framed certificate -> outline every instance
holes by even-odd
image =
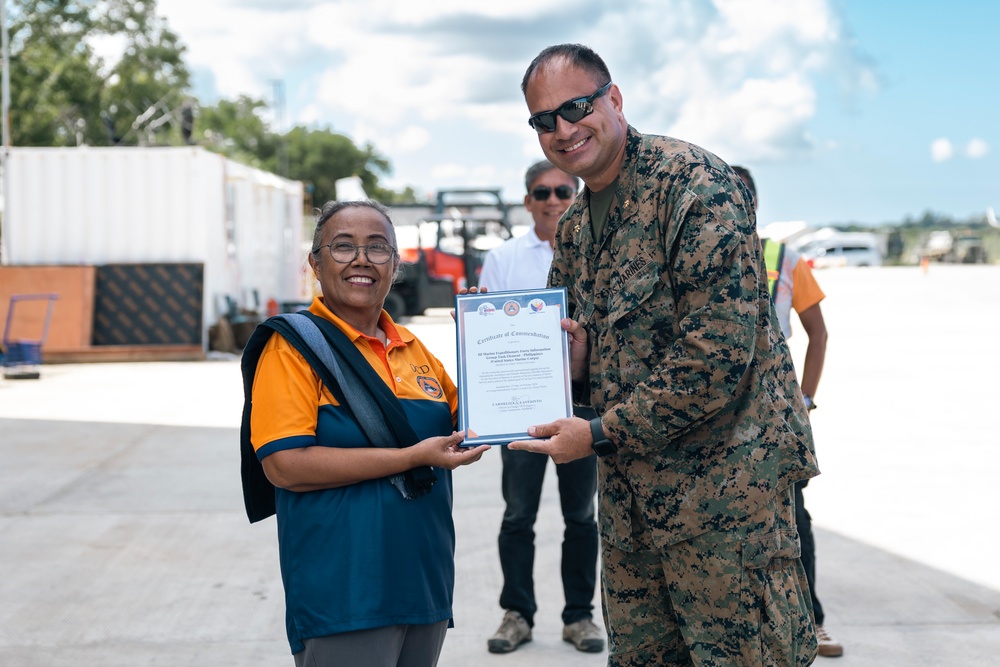
[[[462,446],[503,445],[513,441],[529,439],[526,428],[572,415],[572,401],[568,335],[559,325],[567,311],[567,293],[565,288],[466,294],[456,296],[457,357],[459,398],[458,427],[467,432]]]

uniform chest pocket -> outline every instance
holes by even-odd
[[[614,334],[619,352],[618,366],[621,370],[621,379],[627,389],[644,380],[652,369],[658,366],[667,353],[676,336],[675,302],[667,280],[662,279],[660,265],[650,262],[643,270],[633,276],[611,295],[608,318],[610,332]]]
[[[659,283],[660,276],[655,265],[650,263],[645,266],[643,270],[629,279],[621,282],[617,289],[613,289],[610,295],[608,307],[608,321],[610,326],[620,326],[619,322],[641,308],[652,297]]]

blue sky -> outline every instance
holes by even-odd
[[[960,218],[982,214],[986,207],[1000,208],[1000,163],[996,152],[1000,147],[1000,93],[995,52],[1000,39],[1000,4],[982,0],[960,0],[956,2],[910,2],[903,5],[882,1],[853,0],[837,4],[858,48],[877,74],[878,88],[846,105],[831,90],[823,100],[813,124],[816,133],[837,139],[841,149],[800,159],[761,164],[757,167],[763,197],[777,196],[786,201],[769,208],[780,219],[803,217],[811,220],[881,222],[930,210]],[[944,138],[954,148],[950,159],[933,159],[931,144]],[[985,144],[986,154],[973,159],[965,155],[970,141],[978,140]]]
[[[265,0],[158,0],[159,11],[188,48],[187,60],[195,75],[195,94],[204,102],[245,94],[272,99],[275,81],[282,81],[286,102],[281,123],[327,127],[373,145],[394,164],[393,174],[382,178],[389,187],[411,186],[427,195],[442,187],[502,187],[507,200],[521,200],[523,170],[541,155],[518,87],[526,65],[547,44],[583,42],[602,54],[623,93],[626,118],[638,129],[694,141],[733,163],[750,166],[758,182],[761,222],[803,220],[812,225],[849,222],[878,223],[919,216],[928,210],[962,219],[1000,208],[1000,131],[996,46],[1000,32],[1000,3],[986,0],[888,2],[883,0],[582,0],[569,5],[555,0],[510,0],[497,4],[444,0],[422,3],[409,0],[287,0],[279,4]]]

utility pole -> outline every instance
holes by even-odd
[[[5,159],[10,145],[10,132],[9,121],[10,99],[9,58],[9,39],[6,12],[6,0],[0,0],[0,31],[2,31],[2,82],[0,82],[2,86],[2,135],[3,155]]]
[[[0,146],[0,208],[0,251],[0,264],[6,256],[6,235],[2,232],[7,223],[9,182],[8,163],[10,140],[9,116],[10,102],[9,61],[9,37],[8,33],[6,0],[0,0],[0,33],[2,37],[0,41],[0,57],[2,68],[2,75],[0,75],[0,105],[2,112],[0,119],[2,126],[2,146]]]
[[[273,92],[273,103],[274,125],[273,130],[277,138],[277,170],[279,175],[287,178],[288,174],[288,155],[284,123],[285,97],[284,80],[272,80]]]

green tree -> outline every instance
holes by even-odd
[[[124,38],[125,46],[120,58],[110,69],[104,82],[102,100],[109,132],[109,142],[130,145],[178,144],[187,142],[182,130],[186,111],[192,103],[187,92],[190,87],[190,74],[183,60],[185,48],[163,18],[156,14],[156,1],[107,0],[99,4],[104,10],[97,20],[98,32]]]
[[[85,39],[95,30],[90,3],[61,0],[28,0],[9,3],[8,24],[10,52],[10,111],[11,141],[14,145],[45,146],[73,145],[100,142],[102,135],[100,117],[101,78],[99,71],[100,62]]]
[[[10,25],[11,40],[11,143],[30,146],[103,145],[174,145],[193,142],[244,163],[307,182],[314,201],[320,204],[335,197],[335,180],[358,175],[368,195],[390,204],[415,200],[411,188],[399,193],[379,186],[379,176],[390,173],[391,163],[369,143],[359,147],[347,136],[324,129],[295,128],[283,136],[274,133],[267,122],[267,103],[246,95],[200,108],[189,96],[190,74],[184,60],[185,48],[156,11],[156,0],[11,0]],[[121,55],[105,63],[94,48],[99,39],[121,44]]]
[[[390,172],[392,164],[369,143],[360,148],[347,136],[324,129],[310,129],[298,126],[284,135],[273,134],[268,122],[268,105],[264,100],[242,96],[235,100],[220,100],[216,105],[201,107],[196,120],[198,142],[205,147],[235,160],[306,182],[314,205],[319,206],[336,196],[335,182],[344,177],[359,176],[368,195],[390,204],[414,201],[415,196],[411,188],[398,193],[379,186],[379,176]]]
[[[389,173],[392,168],[388,159],[378,154],[370,143],[359,149],[349,137],[324,129],[308,129],[300,126],[293,129],[284,136],[288,158],[289,170],[288,177],[312,184],[313,203],[317,206],[336,198],[335,180],[356,175],[360,178],[367,194],[373,197],[386,199],[392,192],[378,187],[379,174]]]
[[[155,0],[132,2],[128,0],[16,0],[9,3],[11,101],[11,140],[14,145],[43,146],[182,143],[181,127],[190,74],[183,62],[184,48],[156,12]],[[97,39],[119,39],[123,46],[121,57],[109,64],[98,56],[93,46]]]
[[[280,138],[272,132],[265,119],[268,106],[263,100],[241,95],[237,100],[221,100],[215,105],[200,108],[195,121],[197,142],[204,147],[243,163],[276,172],[276,157]]]
[[[412,186],[407,186],[399,191],[378,189],[382,194],[374,194],[371,196],[388,205],[409,204],[418,203],[417,195]]]

